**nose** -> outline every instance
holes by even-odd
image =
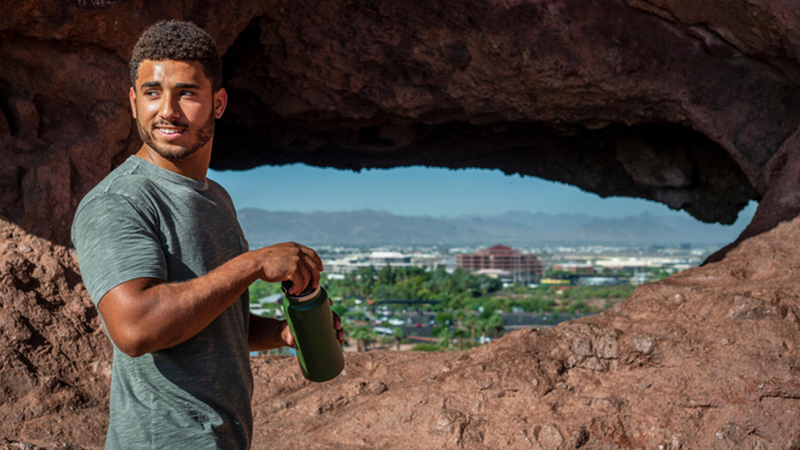
[[[180,117],[180,110],[177,102],[178,96],[173,95],[170,93],[165,93],[162,97],[162,103],[160,106],[159,114],[161,118],[167,121],[174,121]]]

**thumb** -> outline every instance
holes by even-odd
[[[291,333],[291,331],[287,323],[281,332],[281,338],[285,343],[288,346],[294,348],[294,339]]]

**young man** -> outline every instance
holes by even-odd
[[[72,228],[72,240],[78,252],[83,279],[114,345],[109,426],[105,449],[248,449],[252,434],[251,400],[253,388],[248,351],[263,350],[294,344],[286,322],[249,315],[248,286],[258,278],[270,282],[293,281],[292,293],[298,293],[310,283],[318,285],[322,262],[314,250],[291,242],[250,251],[237,220],[233,204],[224,189],[206,177],[211,154],[215,120],[223,116],[228,98],[221,84],[221,62],[213,39],[193,23],[170,21],[153,25],[141,37],[132,52],[130,104],[143,144],[140,150],[112,172],[88,194],[79,205]],[[340,320],[334,322],[342,340]]]

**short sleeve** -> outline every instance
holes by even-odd
[[[77,251],[81,273],[85,285],[94,303],[98,304],[106,293],[122,283],[139,278],[150,278],[167,279],[166,260],[158,236],[157,225],[123,195],[107,193],[92,199],[85,205],[81,205],[73,222],[72,231],[72,241]]]

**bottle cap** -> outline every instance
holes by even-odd
[[[303,302],[314,299],[321,289],[321,285],[315,288],[310,284],[299,294],[295,295],[288,292],[292,286],[292,282],[287,280],[287,281],[282,282],[282,289],[286,297],[290,300],[296,302]]]

